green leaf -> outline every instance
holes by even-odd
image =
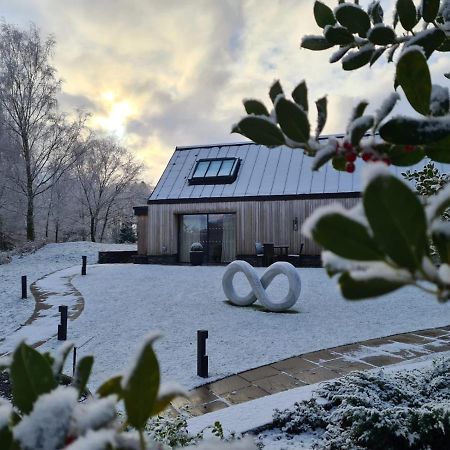
[[[406,184],[387,172],[374,177],[365,188],[363,195],[363,203],[367,219],[373,232],[374,238],[380,248],[396,263],[403,268],[414,270],[421,266],[427,245],[426,226],[426,220],[424,210],[418,197]]]
[[[187,394],[181,387],[175,386],[171,386],[167,388],[163,385],[161,388],[157,398],[152,412],[152,416],[156,416],[165,410],[169,405],[171,401],[178,397],[188,398]]]
[[[270,147],[283,145],[285,141],[284,137],[280,129],[274,124],[267,119],[255,116],[249,116],[242,119],[238,124],[233,127],[232,132],[235,133],[239,133],[250,139],[256,143]]]
[[[448,88],[438,85],[433,84],[432,87],[431,97],[430,104],[430,114],[435,117],[448,115],[450,106],[449,92]]]
[[[368,14],[360,7],[354,4],[348,3],[344,3],[335,9],[336,18],[341,25],[346,28],[353,33],[358,33],[361,37],[365,37],[367,32],[370,27],[370,18]]]
[[[436,19],[439,9],[440,4],[440,0],[422,0],[421,12],[423,20],[430,23],[432,22]]]
[[[329,26],[325,27],[324,33],[325,39],[333,45],[345,45],[350,44],[354,42],[354,38],[351,32],[345,28],[336,24],[335,26]]]
[[[77,365],[73,382],[73,384],[78,391],[80,395],[84,394],[86,391],[87,385],[91,372],[93,366],[94,360],[93,356],[88,355],[80,359]]]
[[[384,25],[380,24],[375,27],[370,29],[368,33],[367,37],[369,41],[376,45],[383,45],[383,46],[391,44],[396,41],[396,36],[395,32],[391,27]]]
[[[96,392],[99,397],[105,397],[114,394],[118,396],[119,398],[123,398],[123,390],[121,384],[122,379],[122,375],[117,375],[107,380],[98,388]]]
[[[408,152],[404,151],[404,146],[389,145],[385,151],[394,166],[411,166],[416,164],[422,160],[425,156],[423,149],[417,148],[412,151]]]
[[[3,450],[10,450],[12,446],[13,440],[13,434],[11,429],[9,426],[5,426],[2,428],[0,428],[0,448]]]
[[[450,73],[445,73],[444,76],[448,79],[450,79]]]
[[[243,102],[247,114],[252,115],[260,115],[269,116],[269,113],[267,109],[263,103],[257,100],[253,99],[244,99]]]
[[[306,112],[308,112],[308,103],[307,90],[306,81],[301,81],[292,92],[292,97],[297,104],[302,107],[302,109]]]
[[[404,50],[411,46],[419,46],[423,48],[425,53],[427,60],[433,52],[442,46],[445,41],[446,37],[445,33],[441,29],[437,28],[430,28],[425,30],[418,33],[405,43]]]
[[[398,84],[402,87],[409,102],[416,111],[424,115],[428,114],[429,110],[431,91],[431,78],[427,62],[425,56],[418,50],[409,50],[401,55],[397,64],[396,77]]]
[[[337,155],[337,156],[333,158],[332,163],[334,169],[340,171],[345,171],[346,163],[347,162],[344,156],[342,155]]]
[[[317,110],[317,125],[315,133],[316,140],[319,137],[322,132],[324,127],[325,127],[327,119],[327,99],[326,95],[315,102]]]
[[[375,50],[373,44],[369,43],[361,47],[358,51],[354,51],[350,52],[343,58],[342,62],[342,66],[344,70],[348,71],[357,69],[369,63]]]
[[[437,142],[431,143],[426,146],[425,152],[428,157],[434,161],[447,164],[450,163],[450,136],[446,138]]]
[[[383,256],[372,237],[369,234],[367,230],[363,225],[343,214],[336,212],[325,214],[316,221],[312,233],[314,240],[326,249],[344,258],[353,260],[364,261],[382,260]]]
[[[400,117],[392,118],[382,125],[379,130],[381,137],[386,141],[395,144],[404,144],[418,145],[435,143],[449,136],[450,136],[450,121],[438,118],[420,119],[409,117]]]
[[[304,36],[302,39],[300,47],[303,48],[310,50],[317,51],[325,50],[331,48],[334,44],[330,43],[325,37],[321,36],[314,36],[308,35],[310,36]]]
[[[381,296],[393,291],[403,286],[403,283],[389,281],[382,277],[365,279],[366,280],[356,280],[352,278],[350,274],[346,271],[339,279],[339,283],[342,294],[347,300],[358,300]]]
[[[329,62],[332,63],[338,62],[338,61],[342,59],[342,58],[352,47],[352,45],[348,45],[348,46],[341,47],[330,56]]]
[[[57,383],[53,375],[52,369],[48,361],[37,351],[24,343],[20,343],[16,348],[13,354],[12,361],[10,368],[10,375],[12,387],[12,391],[13,403],[25,414],[29,414],[31,411],[35,402],[40,395],[47,393],[56,388]]]
[[[352,113],[347,129],[347,131],[353,122],[353,121],[357,119],[363,115],[368,105],[368,101],[362,100],[353,108]]]
[[[397,0],[396,6],[399,17],[400,22],[402,26],[405,30],[410,31],[414,28],[418,21],[417,18],[417,13],[416,8],[412,0]]]
[[[448,38],[444,40],[444,42],[436,49],[440,52],[449,52],[450,50],[450,38]]]
[[[286,136],[295,141],[301,143],[305,143],[309,140],[310,132],[310,126],[307,115],[302,108],[295,103],[283,98],[279,98],[275,105],[275,111],[280,127]]]
[[[150,417],[154,408],[160,381],[160,376],[159,365],[155,354],[153,350],[152,345],[156,338],[155,336],[148,339],[138,356],[137,362],[126,380],[122,380],[124,402],[127,415],[127,422],[132,426],[138,430],[142,430]]]
[[[278,79],[272,85],[270,88],[269,92],[269,96],[271,99],[273,104],[274,103],[277,97],[277,96],[284,93],[281,85]]]
[[[69,354],[73,348],[73,344],[69,342],[64,344],[57,349],[56,358],[54,358],[47,354],[42,355],[47,358],[48,361],[51,361],[52,368],[55,375],[59,375],[62,371],[66,360]]]
[[[372,2],[369,6],[368,13],[371,19],[374,24],[382,23],[383,21],[384,13],[379,1],[375,1],[377,2]]]
[[[380,57],[386,50],[388,48],[384,47],[379,47],[381,48],[378,48],[374,51],[370,60],[370,66],[372,66]]]
[[[314,4],[314,15],[316,22],[319,27],[323,28],[327,25],[334,25],[336,22],[333,12],[328,6],[321,2],[316,0]]]
[[[450,260],[450,241],[448,231],[446,232],[442,229],[438,228],[432,231],[432,239],[440,258],[441,263],[445,263],[449,264]],[[450,225],[447,222],[446,226]]]
[[[363,137],[369,129],[373,126],[374,120],[373,116],[366,115],[355,119],[349,128],[349,136],[350,142],[353,146],[357,146],[360,142]]]

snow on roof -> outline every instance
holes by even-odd
[[[253,197],[319,195],[356,194],[362,191],[361,168],[364,163],[358,159],[356,163],[356,170],[352,174],[335,170],[329,162],[317,171],[312,170],[313,158],[306,156],[301,149],[293,149],[285,146],[270,148],[249,142],[199,146],[177,147],[155,188],[149,198],[149,203],[193,199],[211,199]],[[226,158],[240,158],[241,163],[236,180],[231,184],[190,185],[189,181],[199,159]],[[390,167],[391,171],[398,175],[408,169],[414,169],[418,167]],[[450,166],[436,163],[439,170],[450,172]]]

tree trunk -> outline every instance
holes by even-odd
[[[111,205],[110,203],[107,208],[107,210],[105,216],[104,221],[100,238],[100,242],[103,242],[104,235],[107,223],[108,222]]]
[[[32,194],[28,190],[27,197],[27,240],[32,241],[36,240],[35,239],[34,216],[34,203]]]
[[[92,242],[96,242],[96,222],[94,217],[92,216],[91,215],[90,224],[90,234],[91,240]]]
[[[58,243],[59,233],[59,224],[58,220],[55,224],[55,243]]]

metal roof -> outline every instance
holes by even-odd
[[[284,146],[273,148],[269,148],[252,143],[240,143],[200,146],[196,147],[177,147],[155,188],[149,198],[149,202],[166,200],[173,202],[177,200],[198,199],[215,199],[237,197],[256,197],[314,195],[336,195],[353,194],[361,192],[360,168],[364,163],[358,158],[355,172],[351,174],[335,170],[330,163],[325,165],[317,171],[313,171],[311,167],[313,159],[305,155],[301,149],[294,149]],[[241,159],[241,165],[236,180],[231,184],[201,185],[189,185],[188,181],[191,176],[197,161],[204,158],[224,158],[227,157],[236,157]],[[392,166],[392,171],[398,175],[406,170],[422,167],[424,163],[409,168]],[[449,165],[435,163],[439,170],[449,172]]]

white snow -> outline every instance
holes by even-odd
[[[395,105],[400,98],[399,94],[395,92],[393,92],[383,101],[379,109],[377,109],[376,114],[375,125],[377,125],[385,118],[391,113]],[[383,26],[385,25],[381,24],[379,24]]]
[[[79,438],[72,444],[66,447],[65,446],[65,450],[104,450],[108,443],[112,446],[115,444],[115,430],[102,429],[97,431],[89,430],[86,435]]]
[[[136,245],[101,244],[86,242],[73,242],[60,244],[48,244],[34,253],[23,256],[14,256],[12,262],[8,264],[0,265],[0,305],[0,341],[13,332],[31,316],[35,307],[35,303],[30,291],[26,300],[21,300],[21,275],[27,275],[28,287],[38,279],[54,271],[80,264],[81,268],[81,255],[87,255],[89,265],[98,261],[98,251],[115,250],[136,250]]]
[[[117,397],[114,395],[93,400],[89,399],[83,403],[78,404],[73,415],[73,422],[71,430],[75,435],[79,436],[85,434],[90,429],[97,429],[115,420],[116,416],[116,409]]]
[[[379,177],[392,177],[393,175],[389,168],[385,163],[381,162],[376,162],[364,165],[362,171],[362,184],[364,189],[375,179]]]
[[[199,266],[119,265],[121,264],[90,266],[86,277],[76,275],[72,282],[85,298],[85,309],[77,319],[69,323],[68,339],[73,340],[78,348],[78,357],[93,353],[96,359],[90,386],[95,388],[108,377],[123,371],[133,359],[145,335],[152,330],[159,329],[163,336],[154,345],[162,373],[162,381],[174,380],[189,388],[242,371],[307,352],[382,336],[436,326],[448,326],[450,303],[443,304],[413,288],[405,288],[379,299],[354,302],[346,302],[336,289],[334,281],[330,280],[323,269],[297,269],[303,283],[300,299],[292,310],[285,313],[269,313],[254,307],[241,308],[227,303],[221,285],[225,267]],[[199,328],[208,330],[207,353],[209,357],[210,379],[203,379],[196,376],[196,332]],[[268,288],[268,294],[275,299],[286,295],[287,285],[283,277],[276,277]],[[237,292],[243,294],[249,291],[248,281],[238,273],[234,281]],[[59,345],[53,338],[42,348],[53,349]],[[257,273],[261,276],[265,268],[256,268]],[[60,319],[55,317],[51,333]]]

